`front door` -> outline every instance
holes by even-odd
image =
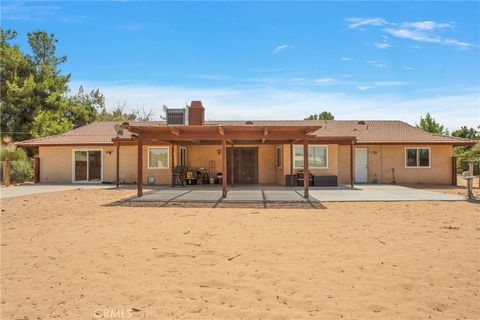
[[[228,148],[227,167],[227,181],[232,184],[232,177],[234,184],[258,184],[258,148],[234,147],[232,155],[232,148]],[[233,162],[233,168],[231,167]],[[233,177],[231,176],[233,171]]]
[[[75,150],[73,155],[74,159],[73,170],[73,182],[102,182],[102,152],[93,150]]]
[[[355,182],[358,183],[367,183],[368,181],[368,149],[366,148],[355,148]]]

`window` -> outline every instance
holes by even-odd
[[[151,169],[167,169],[169,166],[169,148],[167,147],[149,147],[148,150],[148,168]]]
[[[308,147],[308,163],[310,169],[328,169],[328,150],[327,146],[312,145]],[[294,168],[299,169],[303,169],[304,160],[303,157],[304,156],[303,151],[303,145],[294,145]]]
[[[404,165],[408,168],[426,167],[430,167],[430,148],[406,148],[405,151],[405,158],[406,164]]]
[[[187,166],[187,148],[185,147],[179,147],[179,165],[182,166]]]
[[[277,146],[276,149],[276,168],[282,168],[282,148],[281,146]]]

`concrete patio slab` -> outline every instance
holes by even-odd
[[[6,187],[2,186],[0,189],[0,198],[8,198],[22,196],[26,196],[30,195],[43,193],[64,191],[80,189],[105,189],[114,187],[108,184],[45,184],[35,184],[13,185]]]
[[[427,191],[395,185],[356,185],[354,189],[347,190],[341,189],[336,190],[332,188],[323,190],[316,188],[310,190],[310,197],[316,200],[325,202],[346,201],[456,201],[465,200],[465,196]]]
[[[142,197],[132,199],[132,201],[143,202],[152,202],[171,201],[171,200],[179,197],[187,193],[191,192],[191,190],[181,188],[183,189],[167,189],[144,194]]]
[[[234,190],[229,191],[227,195],[227,198],[221,200],[224,202],[258,202],[263,201],[263,199],[262,190],[238,190],[232,189]]]
[[[251,189],[245,188],[234,188],[229,190],[226,198],[221,198],[223,192],[218,188],[207,188],[203,189],[199,187],[175,188],[166,188],[146,194],[140,198],[135,198],[130,201],[138,202],[215,202],[219,201],[228,203],[243,202],[253,202],[257,203],[274,202],[288,203],[289,202],[307,202],[307,199],[303,198],[303,188],[293,188],[277,186],[262,186],[258,185]],[[429,191],[394,185],[356,185],[353,189],[344,185],[336,187],[311,187],[310,192],[310,201],[315,202],[350,202],[373,201],[459,201],[467,199],[463,196]]]
[[[305,201],[307,200],[294,190],[266,190],[264,191],[267,202],[268,201],[277,202],[307,202]]]
[[[187,192],[184,194],[173,200],[176,200],[174,201],[197,202],[214,202],[218,201],[221,197],[223,193],[219,190],[191,190],[191,192]],[[156,193],[160,193],[164,191],[159,191]]]

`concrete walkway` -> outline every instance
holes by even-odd
[[[312,187],[310,190],[310,199],[303,198],[303,189],[296,187],[292,188],[276,186],[268,187],[257,186],[254,188],[248,188],[238,187],[229,190],[227,198],[221,199],[221,190],[217,188],[201,188],[197,187],[189,188],[167,188],[146,194],[142,197],[130,199],[134,202],[250,202],[305,202],[310,201],[314,202],[371,201],[458,201],[467,199],[464,196],[434,192],[400,186],[390,185],[359,185],[352,189],[346,186],[330,187]]]
[[[37,194],[42,193],[64,191],[78,189],[99,189],[112,188],[112,185],[104,184],[26,184],[22,185],[12,185],[8,187],[1,186],[0,191],[0,198],[8,198],[22,196]]]

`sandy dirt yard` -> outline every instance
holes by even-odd
[[[478,319],[480,312],[480,204],[462,202],[324,203],[325,209],[195,208],[172,208],[112,206],[111,202],[133,195],[135,190],[75,190],[6,199],[1,202],[1,319],[8,319],[242,319]]]

